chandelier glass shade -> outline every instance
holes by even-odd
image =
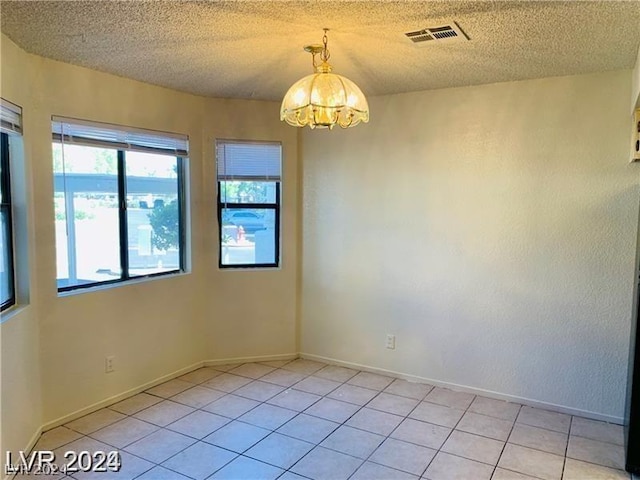
[[[306,51],[312,53],[315,73],[304,77],[291,86],[284,97],[281,107],[281,119],[291,125],[299,127],[309,126],[311,128],[327,128],[331,129],[336,125],[345,128],[352,127],[360,123],[369,121],[369,108],[365,96],[356,84],[343,76],[332,73],[332,68],[328,63],[329,53],[327,47],[326,29],[325,28],[324,45],[313,45],[305,47]],[[316,64],[316,54],[320,54],[321,63]]]

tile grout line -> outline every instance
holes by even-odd
[[[573,427],[574,416],[573,415],[570,417],[570,421],[569,430],[567,434],[567,443],[565,447],[565,449],[562,467],[561,479],[564,478],[564,474],[566,467],[568,450],[569,448],[569,443],[571,439],[571,431]]]
[[[412,400],[417,400],[418,403],[405,415],[400,415],[385,411],[381,412],[404,417],[390,432],[386,435],[384,439],[368,456],[363,463],[349,478],[356,474],[359,469],[367,462],[374,463],[400,472],[407,473],[413,476],[413,473],[383,464],[377,462],[373,460],[370,460],[377,450],[389,439],[400,441],[404,441],[392,437],[392,435],[406,419],[409,419],[411,414],[417,409],[424,400],[429,393],[434,390],[435,386],[429,386],[431,387],[422,397],[422,399],[411,398]],[[381,394],[385,392],[388,387],[393,383],[393,381],[388,385],[366,404],[361,407],[359,411],[366,407],[370,403]],[[424,445],[416,444],[415,443],[406,441],[406,443],[428,449],[435,450]],[[349,427],[354,428],[371,433],[376,433],[360,429],[354,426]],[[373,407],[369,407],[370,409],[374,409]],[[428,466],[422,471],[424,472]],[[418,477],[422,477],[421,473]],[[401,397],[404,398],[409,398],[411,397]],[[381,411],[380,409],[376,411]],[[417,420],[416,418],[412,420]]]
[[[417,405],[412,409],[408,413],[405,417],[405,420],[411,418],[410,416],[425,400],[428,395],[437,387],[432,386],[424,395],[421,400],[419,400]],[[422,471],[422,473],[418,475],[419,479],[423,477],[427,470],[429,466],[435,458],[439,450],[435,449],[430,450],[436,450],[436,452],[431,459]],[[404,421],[404,420],[398,424],[392,431],[387,438],[394,438],[390,436],[399,428],[399,427]],[[415,444],[412,442],[406,442],[415,445],[421,446],[425,448],[431,448],[424,445]],[[416,419],[412,420],[421,421]]]
[[[522,410],[522,406],[521,404],[516,415],[514,419],[510,430],[505,441],[499,456],[494,467],[491,477],[492,479],[495,474],[498,468],[500,461],[508,443],[517,422],[517,419],[519,415]],[[521,472],[516,472],[519,473]]]
[[[328,447],[322,447],[321,444],[323,442],[336,431],[342,426],[346,426],[350,428],[354,428],[367,433],[374,433],[352,426],[346,424],[348,421],[382,393],[384,393],[389,386],[396,380],[394,379],[381,390],[375,390],[378,392],[376,395],[363,405],[355,404],[348,402],[344,401],[344,403],[348,403],[359,407],[355,412],[338,424],[339,426],[337,427],[324,437],[320,442],[316,443],[315,447],[313,448],[292,465],[288,471],[301,461],[314,450],[314,448],[320,447],[328,449],[342,454],[358,460],[362,462],[358,468],[349,476],[349,478],[356,474],[358,470],[362,467],[381,445],[388,439],[390,434],[380,443],[368,457],[362,461],[362,459],[343,452],[339,452]],[[322,398],[327,398],[338,401],[343,401],[330,397],[326,397],[332,392],[339,388],[339,386],[322,396]],[[350,384],[348,385],[354,385],[348,383],[351,379],[358,375],[361,371],[344,381],[341,385]],[[301,414],[313,406],[313,404],[304,410]],[[353,386],[358,386],[361,388],[368,388],[366,387],[362,387],[358,385]],[[418,404],[419,405],[421,401],[419,399]],[[388,468],[392,468],[384,465],[382,465]],[[314,374],[310,374],[308,378]],[[314,405],[320,401],[319,399]],[[293,472],[292,473],[297,475],[297,473]],[[401,470],[394,469],[394,470],[401,471]],[[401,397],[404,398],[410,398],[408,397]],[[389,412],[382,412],[385,413],[391,413]],[[391,433],[396,429],[394,428]],[[407,416],[403,417],[407,419]],[[318,418],[323,418],[321,417],[315,417]],[[317,378],[322,378],[321,376]],[[418,406],[416,405],[414,409]],[[312,415],[311,413],[307,415]],[[328,420],[327,418],[323,420]],[[400,395],[396,395],[400,397]],[[433,389],[433,387],[430,388]]]
[[[387,439],[391,438],[391,435],[408,416],[408,413],[389,433],[384,438],[373,450],[364,460],[362,463],[348,478],[350,478],[354,476],[364,464],[366,464],[376,451],[385,443]],[[342,425],[349,426],[345,423],[363,409],[371,402],[381,394],[386,388],[394,382],[392,381],[378,392],[379,393],[366,403],[356,412],[348,419]],[[409,413],[411,413],[421,403],[419,402]],[[382,465],[388,468],[392,468],[385,465]],[[348,426],[352,428],[356,428],[358,427]],[[374,434],[377,432],[369,432]],[[394,470],[400,470],[395,468],[394,468]],[[386,413],[391,413],[389,412],[383,412]]]
[[[424,476],[436,457],[440,452],[447,454],[450,454],[447,452],[442,452],[442,449],[446,443],[462,420],[477,397],[477,395],[473,395],[473,397],[458,420],[452,428],[447,437],[437,450],[436,453],[427,466],[419,478],[425,477]],[[464,456],[460,458],[465,458]]]
[[[290,471],[297,475],[297,473],[292,471],[291,469],[309,455],[316,448],[325,448],[333,451],[337,451],[327,447],[322,447],[321,444],[323,442],[336,431],[343,426],[346,426],[346,422],[347,422],[355,415],[364,408],[364,404],[363,406],[357,405],[359,407],[355,412],[345,419],[331,432],[327,435],[310,450],[293,464],[286,471]],[[336,387],[335,389],[328,393],[321,398],[328,398],[337,401],[342,401],[326,396],[341,387]],[[349,380],[357,375],[357,373],[349,379],[342,383],[341,386],[346,385]],[[341,452],[337,452],[346,455],[347,455],[353,458],[361,459],[348,454]],[[364,462],[361,463],[351,476],[361,467]],[[356,405],[349,402],[343,402],[345,403],[349,403],[352,405]],[[311,408],[312,405],[307,408]],[[321,417],[315,417],[318,418],[323,418]],[[314,406],[316,402],[315,401]]]

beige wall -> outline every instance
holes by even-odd
[[[303,239],[301,352],[501,394],[581,410],[619,421],[623,413],[628,350],[638,205],[637,166],[628,164],[630,71],[621,71],[602,74],[554,78],[370,98],[371,123],[346,131],[305,131],[303,138]],[[386,333],[397,335],[397,349],[388,351],[384,346]]]
[[[39,336],[37,319],[33,312],[34,308],[27,308],[14,318],[3,323],[0,327],[1,371],[0,380],[2,389],[0,393],[0,447],[2,454],[0,465],[4,472],[5,451],[17,452],[24,449],[34,438],[42,424],[42,403],[40,378],[39,345]]]
[[[223,271],[216,267],[207,270],[205,294],[211,294],[213,284],[216,290],[207,309],[201,313],[208,327],[207,333],[211,352],[215,351],[218,358],[249,357],[264,355],[297,354],[298,347],[295,341],[297,293],[296,289],[297,245],[297,226],[299,186],[297,180],[297,130],[279,121],[279,104],[272,103],[225,100],[218,100],[211,107],[204,121],[205,141],[205,158],[213,155],[213,144],[216,138],[237,139],[242,137],[244,131],[250,132],[251,138],[258,140],[283,141],[283,170],[282,199],[284,207],[281,212],[282,233],[281,254],[281,270]],[[205,197],[211,206],[204,211],[215,211],[215,190],[212,182],[207,184]],[[218,261],[217,250],[208,248],[204,255],[208,262],[216,266]],[[215,242],[216,228],[212,227],[205,235],[208,246]],[[205,172],[206,177],[214,178],[214,171]]]
[[[26,161],[31,163],[33,231],[30,236],[32,253],[31,302],[23,311],[8,316],[2,327],[2,343],[13,345],[11,351],[3,349],[2,378],[3,413],[2,438],[13,449],[23,448],[37,427],[175,371],[204,360],[295,353],[297,349],[295,333],[297,243],[297,131],[280,123],[276,103],[211,99],[189,95],[27,54],[2,36],[2,97],[23,106],[25,123],[24,142],[30,147]],[[52,114],[187,134],[190,139],[191,270],[189,274],[61,297],[57,295],[50,122]],[[217,255],[214,138],[228,138],[282,141],[284,156],[282,223],[283,268],[264,271],[218,271]],[[33,370],[41,377],[32,388],[42,389],[42,396],[28,397],[33,379],[22,375]],[[104,374],[104,356],[116,355],[116,372]]]
[[[21,168],[12,168],[12,173],[22,172],[13,179],[23,184],[22,192],[13,191],[15,221],[22,229],[14,233],[21,242],[14,249],[20,260],[16,266],[22,274],[18,284],[22,287],[20,293],[21,305],[9,314],[0,313],[0,451],[2,455],[0,466],[4,472],[5,451],[16,452],[25,448],[37,433],[43,421],[42,409],[40,346],[38,307],[34,302],[29,303],[29,294],[35,294],[35,282],[23,280],[34,278],[36,269],[33,261],[28,261],[34,256],[35,240],[33,197],[30,175],[33,165],[31,145],[24,143],[24,163]],[[24,53],[2,35],[0,39],[0,95],[19,104],[28,103],[31,94],[28,84],[21,78],[32,75],[31,65],[26,62]],[[30,125],[31,117],[25,114],[24,122]]]

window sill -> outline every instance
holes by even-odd
[[[107,284],[91,286],[92,287],[81,288],[65,291],[58,291],[57,294],[58,298],[73,296],[81,294],[102,291],[126,286],[139,284],[156,281],[185,276],[190,274],[189,270],[182,272],[178,272],[169,274],[150,277],[136,278]]]
[[[4,323],[19,315],[25,311],[29,309],[30,305],[28,304],[15,304],[0,313],[0,324]]]
[[[259,272],[265,271],[266,272],[278,271],[282,270],[282,266],[257,267],[249,266],[234,266],[230,265],[225,267],[218,266],[218,270],[221,271],[244,272],[242,271]]]

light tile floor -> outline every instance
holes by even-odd
[[[301,359],[290,361],[264,362],[202,368],[43,434],[35,449],[56,451],[59,459],[67,451],[121,451],[123,468],[117,473],[80,472],[69,476],[37,476],[42,479],[198,480],[211,479],[282,479],[355,480],[396,479],[553,480],[630,479],[624,470],[623,430],[620,426],[463,393]]]

